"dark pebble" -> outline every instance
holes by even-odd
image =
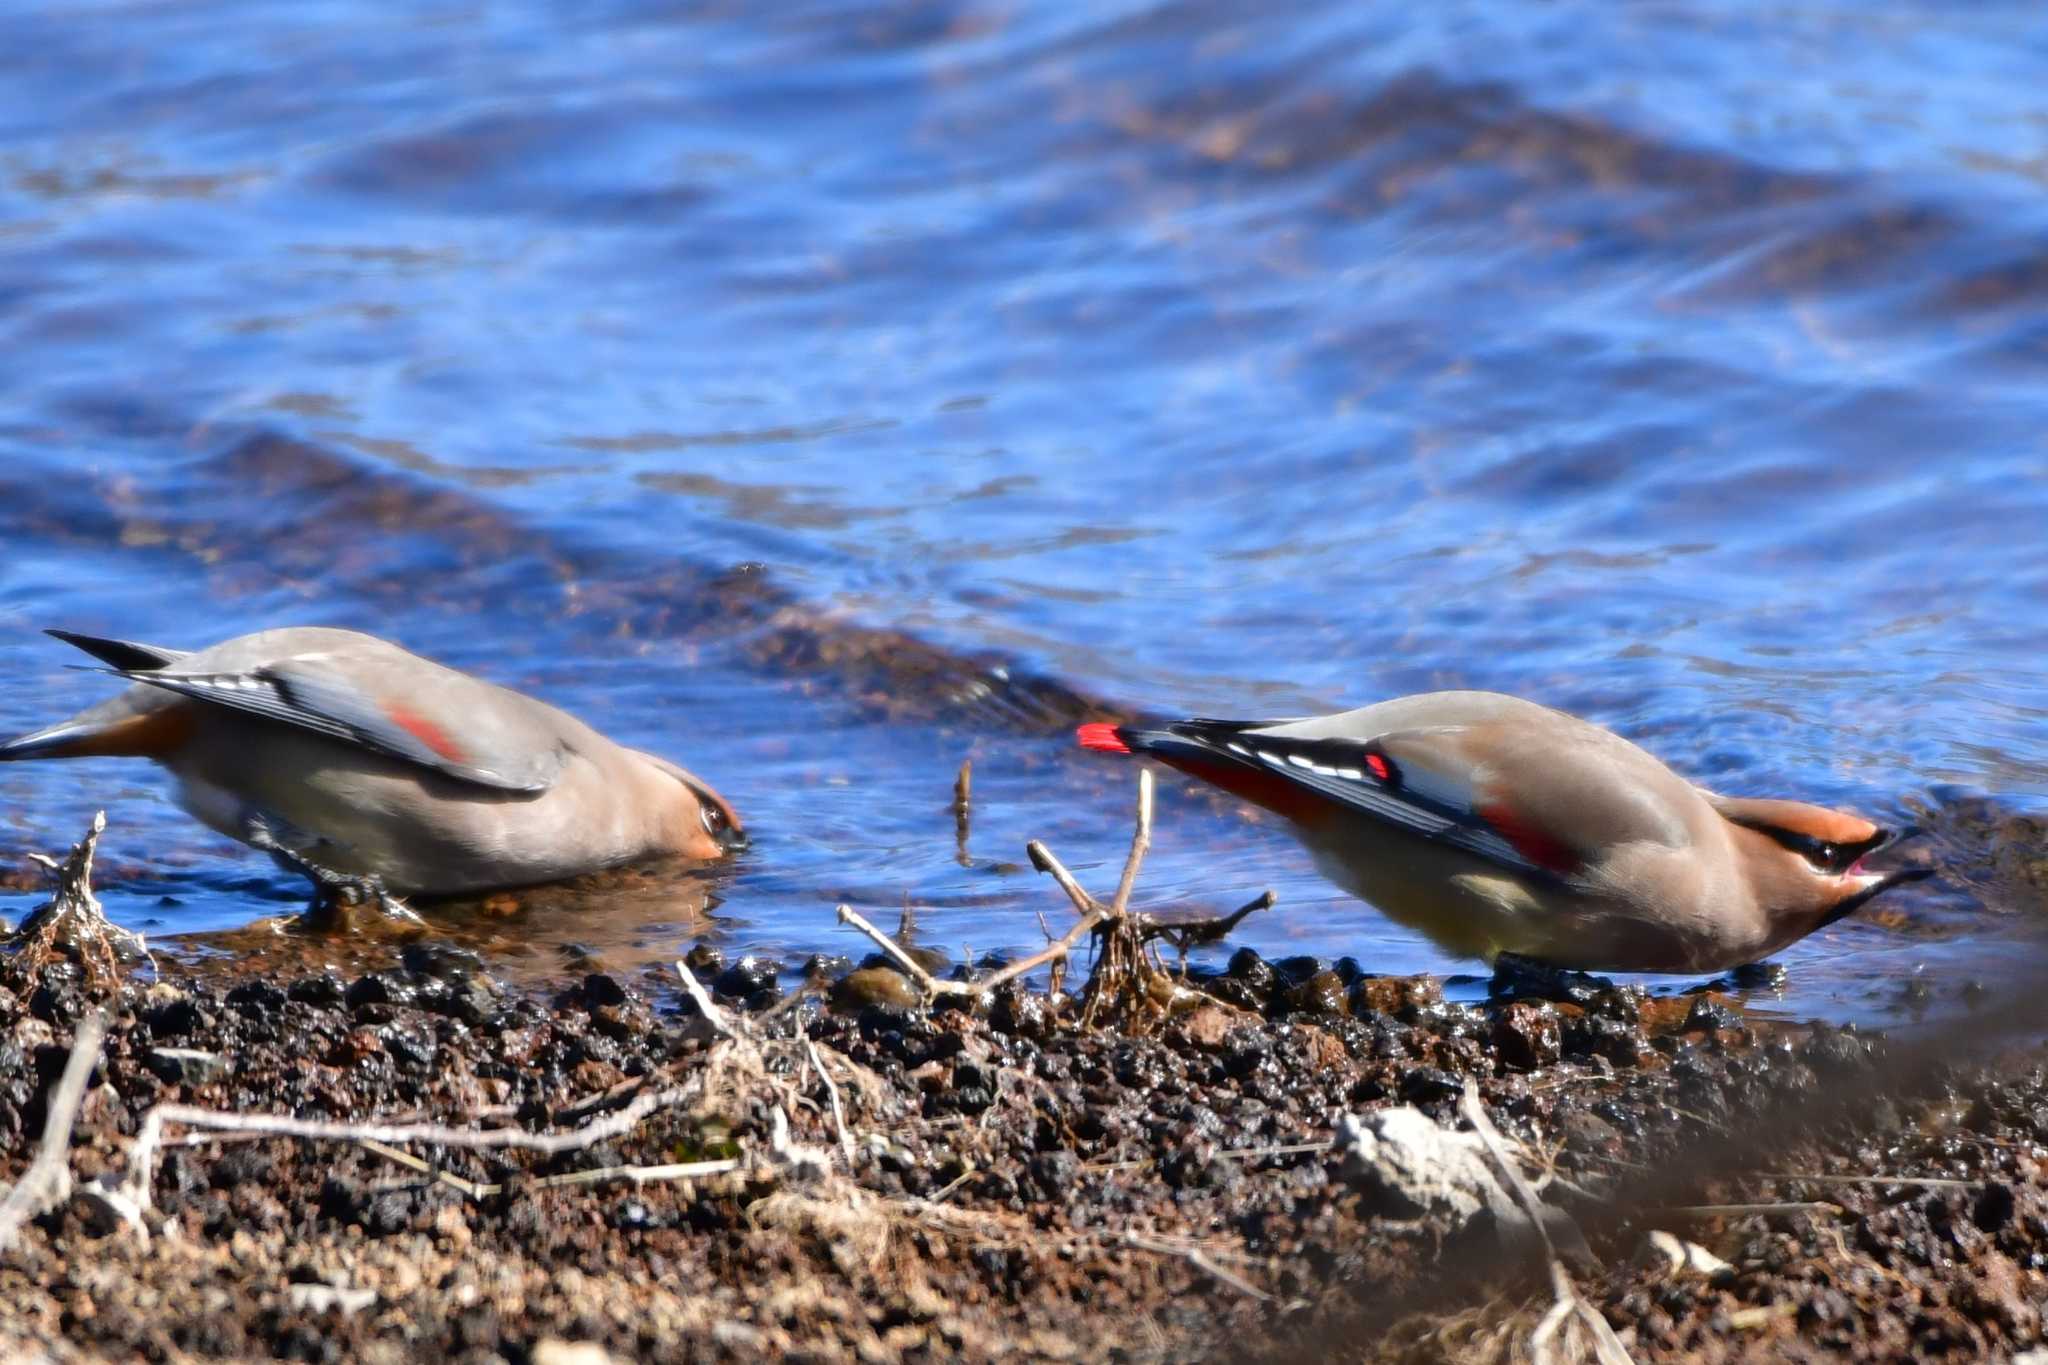
[[[1299,986],[1327,968],[1327,963],[1321,959],[1306,955],[1296,955],[1281,959],[1271,964],[1275,975],[1287,986]]]
[[[344,1004],[346,997],[346,984],[334,971],[326,971],[294,981],[286,992],[290,1000],[318,1007],[332,1007]]]
[[[371,1005],[409,1005],[416,996],[410,985],[385,972],[371,972],[360,977],[349,986],[344,1001],[352,1010]]]
[[[158,1039],[185,1036],[203,1027],[207,1021],[206,1016],[188,995],[154,1007],[144,1013],[143,1019],[152,1037]]]
[[[1399,1095],[1404,1101],[1416,1105],[1456,1098],[1462,1094],[1464,1081],[1459,1076],[1440,1068],[1428,1066],[1417,1066],[1409,1069],[1401,1078]]]
[[[1062,1200],[1072,1197],[1080,1176],[1080,1160],[1069,1150],[1053,1150],[1039,1153],[1031,1158],[1028,1165],[1028,1175],[1047,1200]]]
[[[1618,1066],[1634,1065],[1645,1045],[1639,1030],[1631,1024],[1610,1016],[1590,1014],[1569,1022],[1562,1031],[1562,1051],[1568,1056],[1602,1058]]]
[[[1289,991],[1287,997],[1290,1008],[1298,1013],[1314,1016],[1344,1016],[1350,1013],[1345,984],[1335,971],[1326,969],[1315,973]]]
[[[1549,1005],[1526,1001],[1513,1001],[1495,1013],[1489,1039],[1505,1066],[1528,1072],[1558,1062],[1562,1049],[1562,1034],[1555,1009]]]
[[[621,1005],[627,1002],[629,995],[624,985],[609,973],[593,972],[585,976],[581,989],[583,1004],[592,1008]]]
[[[1230,959],[1226,975],[1247,987],[1263,1000],[1271,997],[1278,981],[1273,968],[1251,948],[1245,947],[1237,950]]]
[[[405,970],[420,978],[457,984],[485,974],[483,959],[473,951],[445,943],[417,943],[405,946],[401,953],[401,962]]]
[[[847,972],[852,967],[852,960],[845,955],[833,954],[813,954],[801,965],[800,974],[808,981],[832,980]]]
[[[2011,1222],[2017,1208],[2017,1197],[2011,1185],[2004,1183],[1995,1183],[1985,1186],[1978,1194],[1972,1206],[1972,1220],[1979,1231],[1994,1234]]]
[[[714,980],[712,988],[715,996],[756,1005],[772,1002],[780,996],[778,981],[780,968],[778,963],[764,956],[749,954],[732,963]]]
[[[1011,984],[996,991],[990,1010],[990,1024],[996,1031],[1008,1035],[1042,1041],[1052,1029],[1051,1012],[1044,997]]]
[[[1682,1026],[1683,1031],[1705,1031],[1736,1030],[1744,1027],[1742,1016],[1724,1002],[1704,994],[1695,997]]]
[[[149,1050],[144,1059],[149,1070],[167,1084],[204,1085],[225,1076],[229,1065],[228,1058],[219,1053],[190,1049],[157,1047]]]

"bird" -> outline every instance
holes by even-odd
[[[619,745],[553,705],[438,663],[370,634],[328,627],[292,627],[245,634],[193,652],[56,630],[47,633],[91,655],[131,686],[66,720],[0,744],[0,761],[120,756],[153,759],[176,779],[178,803],[206,826],[267,852],[323,887],[372,891],[391,910],[390,896],[441,897],[541,884],[657,856],[718,860],[745,845],[745,829],[730,803],[701,778],[665,759]]]
[[[1186,720],[1154,727],[1097,722],[1080,726],[1076,736],[1085,750],[1148,756],[1285,817],[1328,879],[1457,956],[1583,971],[1714,973],[1760,961],[1929,869],[1864,870],[1864,858],[1904,836],[1852,814],[1797,801],[1723,796],[1688,781],[1628,739],[1583,719],[1515,696],[1483,691],[1445,691],[1401,697],[1333,715],[1276,721]]]

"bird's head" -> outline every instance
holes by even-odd
[[[1726,820],[1751,836],[1736,841],[1758,903],[1784,943],[1839,920],[1889,888],[1933,875],[1931,867],[1909,867],[1867,870],[1864,860],[1917,831],[1894,830],[1850,814],[1795,801],[1712,796],[1708,799]]]

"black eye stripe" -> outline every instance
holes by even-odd
[[[1887,831],[1880,829],[1867,839],[1848,844],[1838,844],[1780,827],[1759,824],[1750,826],[1787,849],[1799,855],[1816,868],[1834,874],[1844,873],[1862,856],[1884,843],[1889,836]]]

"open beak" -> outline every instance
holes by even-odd
[[[1842,880],[1853,888],[1844,898],[1831,906],[1821,925],[1831,924],[1855,911],[1878,895],[1894,887],[1928,878],[1936,873],[1933,867],[1915,866],[1872,872],[1863,870],[1863,859],[1921,833],[1918,826],[1908,826],[1896,831],[1880,829],[1869,843],[1867,849],[1843,875]]]

